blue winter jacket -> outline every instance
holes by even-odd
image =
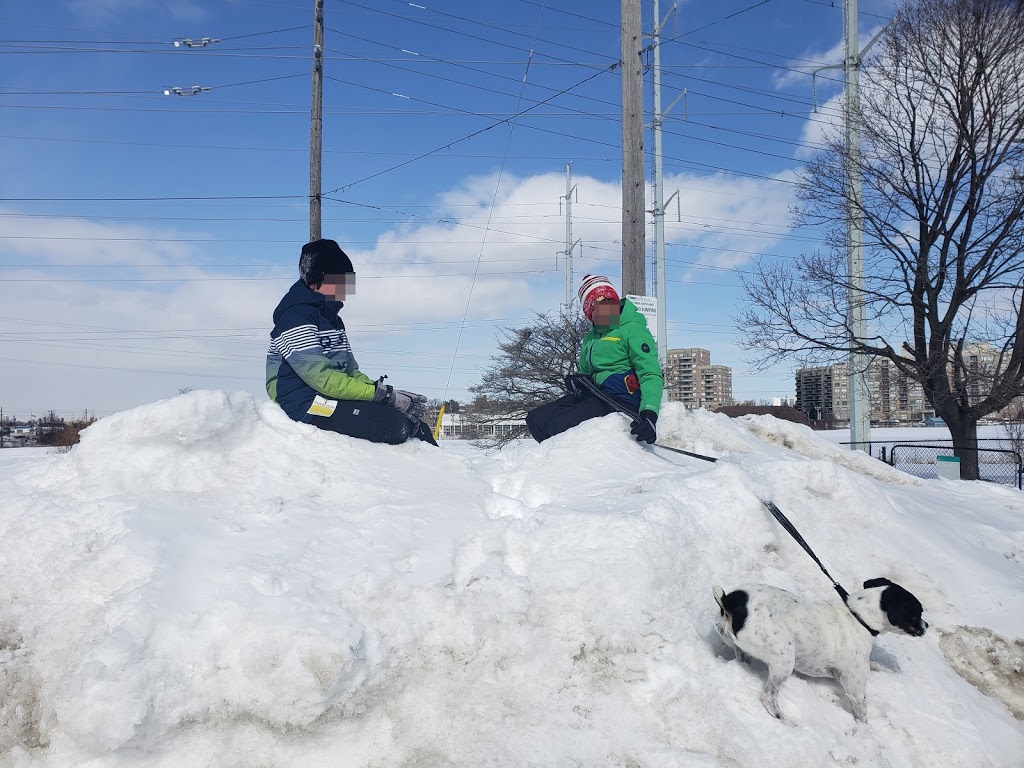
[[[301,421],[318,394],[331,399],[368,401],[374,399],[375,381],[360,372],[339,313],[344,303],[328,299],[322,294],[309,288],[302,281],[297,281],[279,303],[273,315],[275,325],[271,333],[266,363],[266,388],[269,396],[294,420]]]

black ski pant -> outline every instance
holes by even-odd
[[[596,397],[584,395],[579,397],[574,394],[568,394],[552,402],[539,406],[528,413],[525,420],[531,434],[537,442],[542,442],[554,435],[559,434],[589,419],[601,417],[613,412],[612,408]]]
[[[415,424],[399,411],[389,405],[367,401],[339,400],[333,414],[329,416],[306,414],[301,418],[304,423],[311,424],[322,429],[374,442],[398,445],[411,438],[416,438],[437,446],[429,427],[421,420]]]

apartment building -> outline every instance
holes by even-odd
[[[830,366],[803,368],[796,371],[796,399],[795,408],[804,413],[812,420],[827,421],[849,421],[848,365],[842,364]]]
[[[699,348],[667,349],[664,372],[666,392],[669,400],[681,402],[689,409],[703,407],[711,410],[732,403],[732,374],[731,367],[711,364],[711,354],[709,350]]]
[[[891,361],[876,358],[871,361],[867,373],[867,382],[871,406],[871,420],[876,423],[915,424],[934,414],[927,402],[920,384],[899,371]],[[797,369],[795,374],[796,392],[796,408],[815,420],[849,422],[848,364],[838,365]]]

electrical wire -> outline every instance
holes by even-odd
[[[674,131],[666,130],[667,134],[681,136],[703,142],[786,160],[792,160],[792,158],[752,148],[724,142],[718,142],[698,136],[680,134]],[[423,73],[406,67],[388,63],[389,66],[405,71],[409,71],[421,75],[438,79],[477,90],[482,90],[505,96],[512,96],[509,93],[467,82],[430,73]],[[743,88],[702,78],[690,78],[727,87],[736,87],[746,91],[781,98],[808,106],[812,106],[812,102],[764,92],[756,89]],[[621,118],[617,115],[597,115],[568,107],[560,106],[559,108],[570,111],[574,114],[616,121]],[[575,96],[611,106],[617,106],[608,101],[572,94]],[[370,39],[364,39],[368,42],[385,47],[392,48],[392,46]],[[464,67],[472,71],[487,75],[493,74],[471,67]],[[338,81],[358,87],[369,87],[362,84],[345,81]],[[390,93],[383,89],[372,89],[384,93]],[[804,146],[799,142],[789,142],[797,146]],[[432,102],[423,102],[431,105],[440,106]],[[544,88],[548,90],[555,90],[544,86],[535,86]],[[347,36],[347,33],[342,33],[331,30],[333,32]],[[765,138],[761,134],[758,138]],[[501,76],[505,79],[514,79]]]
[[[339,3],[431,28],[498,46],[522,52],[531,52],[535,55],[541,55],[554,60],[577,64],[569,60],[548,54],[543,54],[535,50],[535,43],[540,42],[549,44],[560,50],[569,50],[595,57],[599,60],[606,57],[606,53],[592,51],[569,45],[562,41],[555,41],[537,37],[532,38],[530,50],[494,39],[479,36],[431,23],[425,20],[388,12],[378,8],[363,5],[352,0],[337,0]],[[520,37],[530,37],[526,34],[513,32],[503,27],[472,19],[421,5],[422,9],[446,18]],[[401,0],[393,0],[407,8],[410,4]]]
[[[334,34],[355,39],[387,49],[406,54],[406,58],[402,59],[402,63],[436,63],[445,64],[486,76],[490,79],[496,77],[520,84],[522,79],[506,75],[496,74],[490,71],[477,68],[464,63],[446,59],[441,59],[419,52],[415,52],[375,40],[362,35],[351,34],[330,28],[324,28]],[[572,93],[572,97],[618,108],[619,104],[608,100]],[[527,83],[528,87],[542,89],[548,91],[556,91],[556,88],[532,83]],[[379,59],[365,59],[367,61],[397,66],[390,62]],[[424,73],[404,67],[395,67],[407,71],[412,71],[422,75],[430,75],[430,73]],[[472,87],[476,86],[460,81],[454,81]],[[526,62],[519,62],[522,67]],[[413,58],[409,58],[409,54],[413,54]],[[512,95],[503,92],[502,95]]]
[[[466,320],[468,315],[482,260],[487,236],[508,157],[516,124],[514,119],[509,125],[509,131],[505,147],[505,152],[499,168],[488,214],[487,227],[482,238],[472,283],[468,292],[465,308],[457,337],[451,365],[443,393],[442,400],[447,399],[452,377],[454,372],[464,334]],[[519,114],[529,75],[529,59],[523,75],[520,91],[515,106],[515,111]],[[539,32],[544,10],[542,6],[537,22],[535,33]]]
[[[760,0],[758,2],[704,25],[684,33],[686,35],[695,34],[723,22],[731,19],[767,4],[773,0]]]
[[[480,135],[501,125],[508,124],[516,120],[523,115],[530,112],[538,107],[548,103],[558,97],[573,90],[618,67],[620,62],[614,62],[606,69],[598,71],[542,101],[536,103],[524,110],[518,111],[511,116],[459,138],[445,144],[411,159],[348,183],[338,186],[325,194],[329,194],[348,189],[356,185],[409,165],[413,163]]]

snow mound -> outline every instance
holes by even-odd
[[[805,425],[778,419],[769,415],[746,415],[735,420],[762,442],[781,446],[813,459],[825,459],[858,473],[889,483],[897,483],[909,485],[919,485],[922,481],[873,458],[863,452],[846,449],[830,442]]]
[[[796,753],[809,765],[1005,766],[1024,753],[1024,729],[1005,705],[964,680],[948,664],[937,637],[881,636],[868,689],[868,724],[855,724],[838,689],[829,682],[793,677],[782,687],[781,706],[798,727],[790,728],[769,717],[758,700],[764,670],[736,663],[714,635],[711,586],[765,581],[815,599],[836,599],[828,580],[768,513],[760,499],[775,500],[845,586],[887,575],[918,595],[931,625],[947,633],[969,624],[1011,640],[1024,634],[1024,595],[1018,563],[1004,553],[1024,552],[1021,494],[983,484],[908,484],[899,475],[845,464],[813,435],[758,421],[759,427],[668,405],[658,428],[664,444],[722,457],[715,465],[640,447],[619,415],[591,421],[541,444],[521,440],[492,455],[465,444],[377,446],[291,422],[272,404],[246,393],[194,392],[104,419],[83,432],[82,443],[66,455],[0,453],[0,764],[31,768],[212,765],[321,766],[792,766]],[[986,668],[985,654],[974,654],[971,665]]]

